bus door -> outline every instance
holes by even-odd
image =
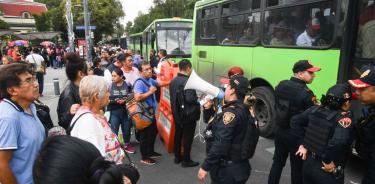
[[[347,80],[359,78],[361,74],[371,67],[375,67],[375,4],[374,0],[349,0],[347,7],[347,19],[346,33],[344,37],[344,42],[342,49],[342,53],[338,81],[341,82],[347,82]],[[358,101],[353,101],[352,108],[354,115],[357,119],[362,116],[362,112],[363,108]]]
[[[347,33],[345,37],[346,41],[344,41],[343,54],[347,53],[347,56],[342,58],[343,59],[342,63],[346,63],[347,69],[343,71],[346,75],[339,77],[339,82],[344,82],[349,79],[359,78],[364,71],[371,67],[375,66],[375,4],[374,0],[354,0],[350,2],[348,12],[348,19]],[[345,68],[344,66],[341,67]]]
[[[194,54],[192,54],[196,56],[197,65],[196,69],[198,74],[209,83],[213,83],[214,81],[213,68],[214,70],[214,54],[215,48],[218,44],[218,34],[219,20],[220,22],[219,15],[219,6],[210,6],[212,7],[207,7],[200,10],[197,13],[196,25],[195,42],[196,48],[195,46]]]

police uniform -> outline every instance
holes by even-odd
[[[295,116],[291,121],[291,125],[292,129],[296,129],[302,134],[299,137],[298,142],[308,150],[307,159],[303,165],[303,184],[344,184],[344,167],[351,150],[351,146],[354,136],[354,129],[350,112],[344,111],[341,108],[341,104],[337,109],[329,108],[329,104],[332,104],[341,99],[341,102],[337,104],[350,100],[350,87],[345,84],[338,84],[329,89],[326,97],[322,98],[322,102],[326,99],[331,99],[324,102],[324,106],[314,106],[310,108],[303,113]],[[332,172],[324,171],[322,168],[324,163],[329,165],[332,161],[336,167]]]
[[[371,184],[375,183],[375,105],[374,105],[370,107],[369,107],[368,111],[361,120],[358,125],[359,133],[358,141],[364,146],[364,150],[359,150],[369,159],[367,163],[368,164],[367,171],[362,181],[362,184]]]
[[[367,165],[367,170],[362,180],[362,184],[374,184],[375,182],[375,124],[375,104],[366,104],[369,106],[367,112],[363,116],[359,122],[357,127],[359,135],[357,142],[362,143],[360,144],[364,145],[365,150],[360,150],[361,153],[365,151],[364,155],[368,156]],[[375,86],[375,68],[371,66],[371,68],[367,70],[363,73],[359,79],[353,80],[348,80],[349,84],[355,88],[366,88]]]
[[[227,103],[222,108],[223,111],[215,116],[214,119],[209,122],[208,127],[205,133],[207,144],[206,150],[207,156],[202,165],[202,169],[209,171],[212,179],[212,183],[228,184],[235,183],[246,183],[247,179],[249,178],[251,169],[249,160],[242,160],[240,156],[242,139],[245,133],[244,124],[248,121],[244,118],[247,118],[248,111],[246,111],[242,102],[238,100]]]
[[[250,175],[251,167],[248,158],[243,158],[241,154],[243,151],[241,148],[246,132],[246,123],[249,123],[249,117],[250,118],[248,109],[243,105],[243,99],[227,102],[222,108],[222,112],[216,114],[208,123],[208,125],[205,131],[207,157],[206,158],[201,166],[202,169],[209,172],[213,184],[235,184],[246,183]],[[242,82],[246,83],[247,87],[249,85],[247,79],[241,76],[236,76],[236,78],[240,78],[241,85],[245,86]]]
[[[284,111],[284,117],[282,118],[277,117],[276,126],[277,124],[277,129],[275,133],[275,148],[273,160],[268,180],[268,184],[279,184],[280,179],[283,168],[289,155],[290,156],[291,170],[291,184],[302,184],[302,160],[295,155],[298,147],[294,134],[290,130],[290,119],[297,114],[301,113],[312,106],[318,103],[314,94],[307,86],[305,81],[302,80],[295,77],[291,77],[290,80],[281,81],[275,89],[276,111],[276,115],[280,111]],[[316,72],[321,69],[313,66],[308,60],[301,60],[294,64],[293,71],[295,73],[305,71]]]

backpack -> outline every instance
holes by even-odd
[[[126,106],[128,113],[129,117],[132,119],[135,124],[136,128],[139,130],[141,130],[151,125],[153,121],[155,113],[153,107],[149,106],[146,102],[145,100],[141,102],[138,102],[134,100],[136,99],[131,99],[133,100],[129,100],[126,104]],[[141,78],[138,78],[134,83],[134,84],[139,80],[143,82],[150,88],[150,84],[146,83],[148,82]]]
[[[84,115],[89,113],[91,112],[85,112],[81,114],[75,119],[75,121],[71,123],[71,127],[70,125],[66,130],[66,134],[70,136],[71,136],[71,132],[75,125],[78,120]]]
[[[248,125],[245,127],[246,131],[245,136],[244,134],[243,140],[241,144],[241,151],[240,156],[242,160],[250,159],[252,158],[255,152],[256,148],[259,138],[260,133],[258,128],[255,122],[256,120],[248,113],[246,121],[246,125]]]
[[[34,102],[36,109],[37,115],[39,119],[43,125],[46,131],[46,132],[54,126],[50,116],[50,110],[48,106],[44,104],[40,101],[39,100],[35,100]]]
[[[179,113],[178,113],[181,119],[182,120],[186,120],[197,121],[200,117],[201,110],[199,104],[186,104],[185,101],[185,92],[184,87],[185,85],[178,87],[176,94],[177,98],[177,102],[179,109]]]

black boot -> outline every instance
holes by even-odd
[[[187,167],[195,167],[199,165],[199,162],[195,162],[195,161],[190,160],[188,161],[182,161],[182,165],[181,163],[182,167],[186,168]]]

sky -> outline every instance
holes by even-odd
[[[129,21],[133,21],[137,16],[140,11],[144,13],[148,13],[148,9],[153,5],[153,0],[120,0],[120,3],[121,1],[123,8],[124,13],[125,11],[125,17],[122,19],[120,19],[120,23],[124,25]]]

